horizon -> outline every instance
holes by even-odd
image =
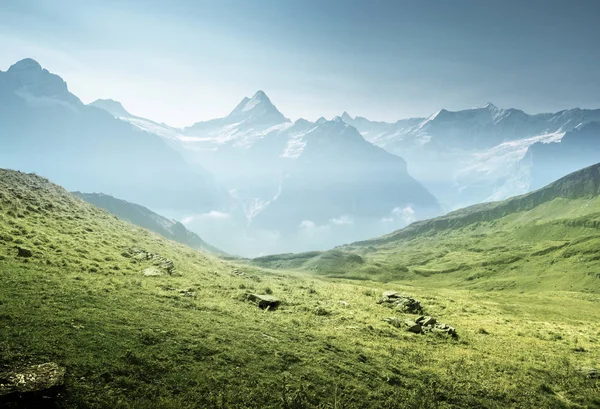
[[[5,70],[0,69],[0,72],[6,72],[12,66],[18,63],[26,60],[30,60],[34,61],[50,73],[58,75],[64,80],[67,85],[69,92],[79,98],[84,104],[89,105],[98,101],[109,101],[117,103],[130,115],[150,120],[180,129],[186,128],[198,123],[226,117],[232,112],[234,108],[246,99],[249,99],[260,93],[266,96],[273,105],[285,116],[293,122],[300,120],[307,120],[311,122],[316,122],[322,118],[330,121],[345,114],[349,115],[351,119],[364,118],[374,122],[379,122],[394,123],[398,121],[409,119],[428,119],[443,110],[451,112],[457,112],[475,109],[484,109],[490,106],[503,110],[510,109],[515,109],[520,110],[529,115],[534,115],[548,113],[555,113],[577,109],[588,110],[598,110],[600,107],[583,107],[579,106],[565,107],[556,111],[530,112],[523,110],[519,107],[507,107],[499,106],[490,101],[480,105],[454,109],[453,110],[442,107],[430,114],[418,117],[401,117],[388,121],[375,119],[359,114],[351,113],[345,110],[338,114],[329,117],[321,116],[317,118],[293,117],[287,115],[277,107],[277,103],[272,100],[268,93],[261,89],[256,90],[253,94],[243,96],[227,111],[217,117],[205,119],[187,125],[179,126],[157,120],[153,118],[144,117],[133,112],[125,105],[120,101],[110,97],[93,99],[89,101],[83,99],[73,92],[69,85],[68,79],[46,68],[43,63],[31,57],[25,57],[7,66]]]
[[[381,1],[367,9],[335,1],[326,4],[261,2],[256,6],[240,1],[190,3],[182,0],[170,4],[108,1],[97,5],[83,5],[71,0],[52,5],[38,0],[9,2],[0,14],[5,24],[0,30],[0,66],[6,67],[23,58],[33,58],[68,82],[71,92],[87,104],[99,98],[119,101],[131,114],[179,127],[227,115],[240,100],[262,88],[276,104],[279,110],[292,120],[303,118],[313,121],[322,116],[329,118],[346,113],[379,121],[393,122],[404,118],[427,117],[441,109],[456,111],[481,106],[490,100],[497,106],[519,108],[530,114],[552,112],[575,107],[592,109],[600,106],[600,86],[596,80],[600,58],[593,50],[600,31],[593,19],[600,7],[596,2],[580,1],[575,8],[570,2],[505,2],[498,4],[464,1],[445,3],[416,4]]]

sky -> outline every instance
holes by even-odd
[[[252,96],[259,88],[265,91],[280,111],[292,119],[330,117],[346,112],[376,120],[394,121],[401,118],[428,116],[442,108],[457,110],[493,103],[498,106],[520,108],[531,113],[555,111],[571,107],[600,108],[600,0],[512,0],[494,1],[472,0],[251,0],[103,0],[0,0],[0,70],[5,70],[15,62],[28,56],[67,81],[70,90],[87,103],[101,97],[119,100],[131,113],[179,127],[227,115],[244,96]]]

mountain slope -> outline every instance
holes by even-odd
[[[156,233],[166,238],[186,245],[192,248],[215,254],[223,254],[225,253],[208,244],[196,234],[186,229],[181,223],[174,220],[168,219],[142,206],[119,199],[113,197],[109,195],[94,193],[73,192],[74,195],[91,204],[107,211],[113,214],[121,219]]]
[[[412,280],[423,285],[494,289],[562,290],[568,289],[600,293],[599,259],[595,254],[600,241],[597,229],[600,224],[600,163],[569,175],[537,191],[503,201],[472,206],[437,218],[416,222],[405,228],[382,237],[346,245],[326,253],[272,256],[256,259],[255,264],[270,267],[304,269],[332,276]]]
[[[403,159],[369,143],[352,127],[339,118],[329,121],[323,118],[315,122],[300,119],[293,123],[283,116],[264,92],[259,91],[251,98],[244,98],[226,117],[199,123],[183,130],[181,135],[174,137],[179,150],[189,163],[200,163],[213,173],[220,184],[226,187],[237,205],[227,213],[212,216],[205,214],[180,215],[180,219],[188,221],[187,227],[199,232],[212,243],[233,253],[253,256],[263,253],[324,249],[347,242],[374,236],[404,225],[409,221],[438,214],[440,210],[437,200],[416,180],[409,174]],[[132,123],[117,103],[101,101],[96,104]]]
[[[578,127],[566,133],[559,143],[544,144],[538,143],[531,145],[522,161],[522,166],[529,167],[531,174],[531,184],[535,188],[545,185],[550,181],[564,175],[600,161],[600,122],[592,122]]]
[[[597,329],[592,323],[600,320],[596,296],[567,292],[512,294],[508,302],[505,293],[423,289],[398,283],[383,285],[371,282],[328,280],[294,274],[273,274],[255,268],[232,265],[122,221],[40,177],[0,169],[0,373],[51,361],[66,369],[65,386],[58,401],[26,402],[26,407],[97,408],[295,408],[340,407],[351,409],[382,408],[563,407],[565,400],[582,407],[598,406],[598,379],[588,379],[576,370],[597,363]],[[421,299],[428,313],[458,329],[461,338],[410,333],[393,327],[382,319],[390,316],[415,319],[414,315],[396,312],[376,302],[379,294],[393,288]],[[265,311],[246,299],[250,292],[268,292],[282,301],[278,309]],[[18,247],[31,250],[30,257],[20,257]],[[0,387],[0,406],[9,399]],[[578,352],[572,351],[576,334]]]
[[[588,162],[563,173],[554,172],[545,178],[545,183],[540,184],[533,181],[529,166],[522,162],[529,146],[535,143],[558,143],[564,134],[580,126],[600,120],[600,110],[572,109],[558,112],[531,115],[517,109],[502,109],[489,103],[482,107],[458,111],[441,110],[427,118],[398,121],[394,124],[369,121],[365,118],[353,118],[348,115],[343,116],[344,121],[356,127],[367,140],[403,157],[408,163],[409,171],[433,193],[446,208],[451,210],[484,201],[503,199],[530,191],[570,172],[595,162]]]
[[[222,198],[209,174],[192,169],[184,162],[179,154],[167,146],[163,140],[155,135],[141,131],[97,108],[84,105],[80,100],[68,91],[67,84],[59,77],[42,68],[37,62],[27,59],[14,64],[5,72],[0,72],[0,166],[41,173],[49,176],[73,190],[101,191],[155,208],[166,209],[211,209],[221,206]]]

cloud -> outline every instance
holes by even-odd
[[[303,220],[299,225],[300,228],[303,229],[313,229],[316,227],[315,223],[309,220]]]
[[[328,220],[335,225],[351,225],[355,222],[353,220],[350,216],[344,215],[334,218]]]
[[[183,218],[181,221],[182,224],[187,225],[191,223],[196,221],[223,220],[227,220],[231,218],[230,214],[214,210],[207,213],[196,215],[191,215]]]
[[[381,223],[393,223],[398,222],[404,225],[408,225],[416,220],[415,210],[411,206],[407,206],[403,208],[401,207],[397,207],[392,210],[389,216],[387,216],[381,219]]]

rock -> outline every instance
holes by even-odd
[[[17,247],[18,252],[17,257],[21,257],[28,258],[33,256],[33,252],[30,249],[22,247]]]
[[[142,273],[145,277],[154,277],[163,275],[163,274],[158,268],[154,267],[150,267],[143,270]]]
[[[422,327],[415,322],[409,319],[402,321],[396,317],[391,317],[389,318],[385,318],[384,320],[394,327],[404,329],[409,332],[418,333],[422,333]]]
[[[423,309],[420,301],[413,298],[409,296],[401,295],[394,291],[385,291],[382,298],[378,302],[378,303],[384,304],[401,312],[414,313],[422,313]]]
[[[340,302],[339,300],[339,304],[344,307],[348,307],[349,305],[349,303],[345,301],[341,300]]]
[[[19,370],[0,374],[0,403],[12,403],[38,399],[47,401],[50,398],[55,398],[63,385],[66,369],[52,362],[30,366]],[[29,407],[38,407],[35,403]]]
[[[422,329],[421,325],[420,325],[415,322],[411,320],[408,319],[404,321],[404,325],[406,329],[406,331],[414,333],[419,333],[419,334],[423,332]]]
[[[447,324],[436,323],[432,328],[432,332],[443,333],[453,337],[454,338],[458,337],[458,335],[455,328]]]
[[[385,291],[383,294],[383,298],[398,298],[399,296],[399,294],[397,292],[393,291]]]
[[[600,370],[596,368],[590,367],[578,367],[574,370],[578,373],[586,377],[593,379],[600,379]]]
[[[279,306],[280,302],[278,299],[270,295],[248,294],[247,299],[251,301],[256,302],[259,308],[264,309],[269,309],[271,310],[276,308]]]
[[[436,324],[436,319],[432,317],[428,316],[421,316],[415,321],[422,326],[432,326]]]

